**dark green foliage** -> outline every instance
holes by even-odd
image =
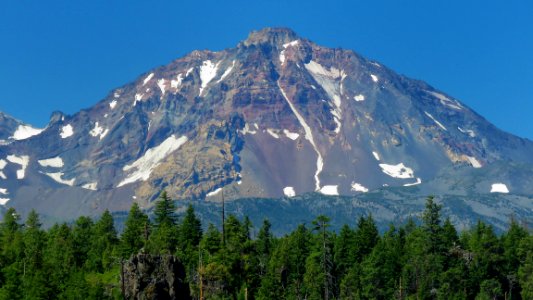
[[[79,217],[73,224],[57,224],[46,230],[42,230],[38,214],[32,211],[23,223],[14,209],[7,209],[0,227],[0,299],[120,299],[120,262],[139,252],[175,254],[185,267],[186,279],[193,299],[250,299],[533,299],[533,234],[511,219],[508,231],[500,236],[496,235],[492,227],[482,222],[459,235],[450,220],[441,220],[441,208],[432,197],[428,198],[419,226],[412,218],[402,227],[391,226],[381,237],[372,216],[360,216],[353,226],[346,225],[337,233],[330,230],[330,219],[319,215],[310,226],[300,225],[291,233],[279,238],[272,235],[270,222],[266,219],[257,232],[248,218],[240,219],[230,214],[225,221],[225,244],[220,230],[211,223],[203,233],[200,220],[190,205],[178,222],[173,202],[163,192],[155,207],[153,224],[135,203],[130,210],[122,235],[118,236],[110,213],[106,211],[98,218]]]

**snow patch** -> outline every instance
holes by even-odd
[[[217,188],[217,189],[206,194],[206,197],[211,197],[216,195],[222,191],[222,188]]]
[[[412,183],[404,184],[403,186],[407,187],[410,186],[418,185],[422,183],[422,182],[421,178],[417,178],[416,182]]]
[[[256,130],[252,130],[248,124],[247,122],[244,127],[240,132],[244,135],[247,134],[251,134],[253,135],[257,133],[257,131]]]
[[[495,183],[491,185],[491,193],[509,193],[509,191],[506,185],[502,183]]]
[[[293,40],[293,41],[283,44],[283,48],[285,48],[285,49],[290,46],[293,47],[297,45],[298,45],[299,40],[298,42],[298,40]]]
[[[472,138],[476,136],[475,132],[472,130],[467,129],[463,129],[460,127],[458,127],[458,130],[463,133],[466,134],[468,134],[471,138],[472,136]]]
[[[22,155],[24,156],[9,155],[6,159],[12,163],[21,165],[21,169],[17,170],[17,179],[23,179],[25,176],[25,171],[29,163],[29,156],[28,156]]]
[[[109,103],[110,109],[114,109],[116,107],[117,103],[117,102],[118,101],[114,100]]]
[[[377,83],[379,79],[378,78],[376,75],[372,74],[370,74],[371,78],[373,82]]]
[[[199,96],[201,96],[203,91],[207,86],[210,81],[216,76],[217,69],[220,62],[216,64],[213,63],[209,60],[205,60],[200,68],[200,73],[201,85],[199,93]]]
[[[165,93],[165,79],[161,79],[157,81],[157,84],[161,91],[162,95],[166,94]]]
[[[0,188],[0,194],[7,195],[8,194],[8,190],[3,188]]]
[[[64,139],[69,137],[73,135],[74,132],[73,129],[72,125],[68,124],[61,128],[60,136]]]
[[[227,77],[231,72],[235,65],[235,60],[233,60],[232,65],[225,71],[217,82],[218,83],[219,83]]]
[[[351,183],[351,184],[351,191],[362,192],[366,193],[367,191],[368,193],[369,189],[358,183],[354,182]]]
[[[285,129],[283,131],[286,136],[290,139],[293,140],[297,140],[299,138],[299,134],[297,133],[290,132],[289,130]]]
[[[481,168],[482,166],[482,165],[475,157],[467,156],[466,157],[467,159],[474,168]]]
[[[285,60],[285,53],[284,55],[285,50],[282,50],[279,55],[279,59],[282,65],[284,64]]]
[[[89,133],[91,136],[95,137],[99,136],[99,138],[100,140],[106,136],[109,130],[107,129],[104,130],[100,125],[99,127],[99,122],[97,122],[96,121],[95,126]]]
[[[339,195],[338,190],[338,185],[325,185],[320,189],[320,193],[324,194],[325,195]]]
[[[289,105],[291,109],[304,129],[305,135],[305,139],[307,139],[310,143],[317,154],[317,161],[316,163],[317,169],[314,176],[315,182],[315,187],[316,191],[320,190],[320,182],[319,175],[322,171],[323,167],[323,158],[316,145],[311,129],[308,125],[305,120],[293,104],[288,98],[285,92],[279,83],[278,79],[278,86],[283,96]]]
[[[192,67],[188,69],[186,73],[185,78],[188,77],[191,72],[193,72],[194,68],[195,67]]]
[[[177,75],[176,80],[171,80],[171,88],[177,89],[182,83],[183,78],[181,73]]]
[[[424,113],[430,118],[442,129],[446,131],[447,131],[446,127],[444,126],[438,121],[430,114],[427,112]]]
[[[365,100],[365,96],[361,94],[354,96],[354,100],[360,102],[360,101],[364,101]]]
[[[38,163],[43,167],[47,167],[60,168],[64,166],[64,163],[61,157],[58,156],[58,157],[49,158],[49,159],[38,160]]]
[[[89,183],[82,185],[82,188],[89,190],[91,190],[96,191],[97,189],[97,182],[92,182],[94,183]]]
[[[145,85],[153,78],[154,74],[155,73],[151,73],[144,79],[143,83],[143,87]]]
[[[449,99],[449,98],[442,94],[436,92],[430,91],[426,91],[426,92],[435,97],[439,99],[441,103],[442,104],[449,107],[454,109],[461,110],[462,108],[461,104],[457,101]]]
[[[118,184],[118,187],[141,180],[145,181],[148,179],[151,173],[161,162],[165,158],[170,154],[181,147],[189,139],[185,136],[177,138],[173,134],[158,146],[147,150],[144,155],[131,164],[123,167],[123,172],[131,172],[125,179]]]
[[[43,173],[48,176],[58,183],[70,186],[73,186],[75,181],[75,178],[68,180],[61,179],[64,174],[63,172],[58,172],[56,173]]]
[[[271,136],[277,139],[279,139],[279,135],[272,129],[268,128],[267,131]]]
[[[378,161],[380,160],[380,157],[378,153],[374,151],[372,153],[375,159]]]
[[[0,198],[0,205],[4,205],[5,206],[10,199],[8,198]]]
[[[396,165],[383,164],[379,164],[379,165],[384,173],[394,178],[406,179],[409,178],[414,178],[414,173],[412,169],[408,167],[407,167],[402,163],[400,163]]]
[[[0,159],[0,178],[5,179],[3,180],[7,179],[7,178],[3,172],[2,170],[4,169],[7,164],[6,160]]]
[[[283,192],[286,197],[292,197],[296,196],[296,194],[294,188],[290,186],[283,188]]]
[[[121,95],[117,92],[114,93],[114,98],[119,98],[120,96]]]
[[[28,125],[19,125],[13,136],[9,137],[12,139],[19,140],[23,140],[39,134],[45,129],[40,129],[34,128]]]

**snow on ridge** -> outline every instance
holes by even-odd
[[[183,75],[181,73],[176,76],[176,80],[172,79],[171,82],[171,88],[177,89],[181,84],[183,79],[185,79],[181,76]]]
[[[48,158],[49,159],[38,160],[38,163],[43,167],[47,167],[60,168],[64,166],[64,163],[61,157],[57,156],[58,157]]]
[[[75,181],[75,178],[73,178],[69,180],[62,179],[62,176],[65,174],[62,172],[58,172],[54,173],[43,173],[48,176],[58,183],[70,186],[73,186]]]
[[[115,108],[117,104],[117,100],[112,100],[109,104],[110,109],[114,109]]]
[[[148,179],[154,169],[169,155],[180,148],[188,139],[185,135],[178,138],[173,134],[158,146],[148,149],[143,156],[139,158],[131,164],[123,167],[123,172],[131,172],[128,176],[118,184],[118,187],[141,180],[144,181]]]
[[[378,161],[380,160],[380,157],[378,153],[374,151],[372,153],[375,159]]]
[[[377,83],[379,79],[376,75],[372,74],[370,74],[371,78],[373,82]]]
[[[507,187],[504,183],[493,183],[491,186],[490,194],[491,193],[509,193],[509,189]]]
[[[235,60],[233,60],[232,65],[225,70],[227,71],[225,71],[217,82],[218,83],[219,83],[227,77],[231,72],[235,65]]]
[[[407,167],[402,163],[400,163],[396,165],[383,164],[379,164],[382,170],[382,172],[394,178],[406,179],[410,178],[414,178],[414,173],[412,169],[408,167]]]
[[[460,132],[468,135],[473,138],[474,137],[476,137],[476,135],[474,131],[469,129],[462,129],[461,127],[457,127]]]
[[[97,191],[95,190],[97,190],[97,182],[91,182],[93,183],[89,183],[82,185],[82,188],[89,190]]]
[[[267,133],[271,135],[273,137],[277,139],[281,138],[279,136],[274,129],[268,128],[267,131]]]
[[[432,116],[432,115],[427,112],[424,113],[430,118],[442,129],[446,131],[447,131],[446,127],[443,125]]]
[[[421,178],[417,178],[416,182],[412,183],[408,183],[403,185],[403,186],[407,187],[421,184],[422,182]]]
[[[64,139],[69,137],[73,135],[74,131],[73,132],[73,128],[71,124],[67,124],[61,128],[60,136]]]
[[[466,157],[467,159],[472,166],[472,167],[477,168],[481,168],[482,166],[482,165],[475,157],[467,156]]]
[[[19,157],[20,156],[13,155],[9,155],[6,159],[12,163],[21,165],[21,169],[17,170],[17,179],[23,179],[25,176],[25,171],[29,163],[29,156],[23,155]]]
[[[161,91],[162,95],[166,94],[165,93],[165,79],[162,78],[157,81],[157,84]]]
[[[293,47],[297,45],[298,45],[299,41],[300,40],[293,40],[293,41],[283,44],[283,48],[285,48],[285,49],[290,46]]]
[[[338,190],[338,185],[325,185],[320,189],[320,193],[324,194],[325,195],[339,195]]]
[[[294,188],[290,186],[288,186],[283,188],[283,192],[285,196],[290,198],[291,197],[297,196],[296,195]]]
[[[92,136],[95,137],[99,136],[99,138],[100,140],[104,138],[107,134],[109,130],[110,129],[105,129],[104,131],[103,127],[99,126],[99,122],[95,122],[95,127],[88,133]]]
[[[119,98],[120,97],[120,93],[116,92],[114,92],[114,98]]]
[[[426,90],[427,93],[434,96],[435,97],[440,100],[441,104],[449,107],[454,109],[461,110],[462,108],[461,104],[457,101],[449,99],[449,98],[442,94],[435,92]]]
[[[358,183],[354,182],[351,183],[351,184],[351,191],[362,192],[366,193],[367,191],[368,193],[369,189]]]
[[[360,102],[360,101],[364,101],[365,100],[365,96],[361,94],[354,96],[354,100]]]
[[[215,64],[209,60],[205,60],[200,67],[200,73],[201,85],[199,93],[199,96],[201,96],[204,89],[206,88],[208,84],[216,75],[217,70],[220,63]]]
[[[299,138],[299,134],[298,133],[290,132],[289,130],[285,129],[283,131],[286,136],[290,139],[293,140],[297,140]]]
[[[154,74],[155,73],[151,73],[144,79],[143,83],[143,87],[145,85],[153,78]]]
[[[4,169],[7,164],[6,160],[0,159],[0,178],[5,179],[3,180],[7,179],[6,175],[4,174],[2,170]]]
[[[304,129],[305,135],[305,139],[307,139],[310,143],[317,154],[317,161],[316,163],[317,169],[314,176],[315,182],[315,187],[316,191],[320,190],[320,182],[319,175],[322,171],[324,163],[322,156],[316,145],[311,129],[302,116],[297,110],[293,104],[288,98],[285,92],[281,86],[278,79],[278,86],[283,96],[289,105],[291,109]]]
[[[222,191],[222,190],[221,186],[220,188],[217,188],[217,189],[206,194],[206,198],[209,197],[215,196],[216,195]]]
[[[344,73],[345,72],[334,67],[332,67],[328,70],[323,66],[319,63],[313,60],[312,59],[309,63],[305,64],[306,69],[315,75],[320,75],[333,78],[334,79],[340,79]]]
[[[16,140],[23,140],[39,134],[45,129],[32,128],[34,127],[27,125],[19,125],[17,129],[14,133],[10,138]]]
[[[10,199],[8,198],[0,198],[0,205],[1,205],[5,206]]]

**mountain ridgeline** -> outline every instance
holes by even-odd
[[[220,51],[195,51],[166,65],[150,70],[132,82],[113,90],[100,102],[71,116],[56,112],[45,129],[19,139],[5,137],[0,149],[0,197],[2,205],[14,207],[24,215],[34,208],[47,219],[67,219],[86,214],[96,215],[107,209],[111,211],[126,211],[134,201],[144,208],[150,208],[162,188],[173,198],[199,201],[218,199],[222,191],[227,200],[247,198],[298,198],[314,192],[317,197],[331,196],[332,202],[345,195],[357,200],[374,192],[386,197],[382,200],[394,201],[398,193],[419,201],[429,194],[441,195],[452,204],[459,202],[489,221],[514,215],[525,218],[532,216],[533,175],[533,142],[501,131],[463,103],[425,83],[398,74],[379,63],[364,58],[350,50],[322,47],[285,28],[268,28],[252,33],[235,47]],[[481,200],[488,197],[496,198],[488,203]]]

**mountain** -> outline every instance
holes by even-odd
[[[380,63],[369,60],[350,50],[322,47],[286,28],[268,28],[252,33],[235,47],[221,51],[195,51],[166,65],[150,70],[132,82],[113,90],[100,102],[71,116],[56,111],[45,129],[36,135],[0,146],[0,186],[4,203],[24,212],[32,208],[53,219],[64,219],[83,214],[96,214],[105,209],[124,212],[134,201],[149,209],[163,187],[174,199],[191,199],[198,201],[218,199],[223,189],[226,199],[295,197],[308,193],[355,196],[371,191],[401,188],[416,197],[429,194],[454,195],[458,197],[496,193],[528,196],[533,195],[533,142],[501,131],[460,101],[425,83],[396,73]],[[516,210],[528,211],[526,201],[517,201]],[[498,208],[491,206],[487,210],[493,212]]]
[[[43,130],[34,128],[30,125],[25,124],[22,122],[4,113],[0,112],[0,145],[4,145],[11,142],[15,140],[22,140],[38,134]]]

